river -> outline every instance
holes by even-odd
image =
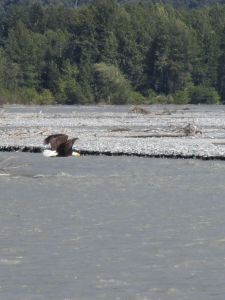
[[[224,300],[225,290],[225,187],[224,183],[225,161],[176,160],[129,157],[86,156],[63,158],[45,158],[41,154],[19,153],[0,153],[0,190],[0,300],[7,300],[76,300],[170,300]]]

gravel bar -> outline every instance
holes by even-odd
[[[187,158],[216,159],[225,159],[225,107],[221,105],[215,106],[209,106],[203,105],[193,106],[189,105],[185,106],[158,105],[148,106],[135,107],[129,106],[103,106],[3,106],[0,110],[0,129],[1,133],[0,148],[1,151],[20,151],[41,152],[45,147],[42,142],[46,136],[56,133],[65,133],[72,137],[79,137],[79,140],[75,143],[74,148],[82,154],[99,155],[97,154],[114,155],[130,155],[156,157]],[[189,124],[195,125],[200,129],[202,133],[190,134],[186,134],[184,129]]]

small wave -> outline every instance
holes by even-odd
[[[21,263],[21,259],[0,259],[0,265],[13,265],[20,264]]]
[[[54,177],[52,178],[59,177],[76,177],[73,175],[68,173],[62,172],[55,174],[36,174],[31,177],[36,178],[50,178]]]

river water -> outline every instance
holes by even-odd
[[[0,190],[0,300],[31,300],[35,299],[74,300],[122,300],[185,300],[224,300],[225,292],[225,187],[224,183],[225,161],[175,160],[128,157],[84,156],[77,158],[45,158],[41,154],[19,153],[0,153]],[[5,176],[8,171],[11,175]]]

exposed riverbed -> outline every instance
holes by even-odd
[[[8,150],[19,149],[41,151],[43,148],[43,139],[49,134],[61,132],[65,133],[72,137],[80,137],[74,147],[83,153],[129,154],[145,156],[180,157],[186,158],[190,157],[205,158],[217,158],[224,159],[225,155],[225,110],[224,106],[146,106],[144,113],[133,110],[131,106],[72,106],[34,107],[6,106],[0,110],[0,130],[1,134],[0,147],[3,150]],[[187,124],[193,124],[201,130],[202,134],[185,135],[184,129]]]

